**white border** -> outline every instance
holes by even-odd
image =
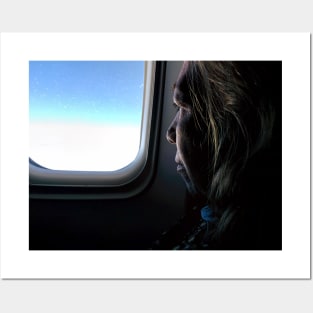
[[[2,33],[1,38],[1,274],[2,278],[205,278],[229,279],[261,278],[310,278],[310,172],[308,168],[310,164],[310,35],[306,33],[273,34],[255,33],[222,34],[194,33],[110,34],[86,33],[60,34],[48,33]],[[163,251],[28,251],[28,104],[28,79],[27,66],[29,60],[44,60],[47,59],[67,59],[74,60],[91,59],[172,60],[195,59],[226,60],[283,60],[283,251]]]

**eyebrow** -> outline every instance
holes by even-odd
[[[180,106],[186,108],[190,108],[191,106],[191,105],[184,101],[183,102],[183,98],[181,97],[173,97],[173,103],[174,107]]]
[[[184,95],[181,90],[177,89],[175,90],[177,91],[173,93],[173,99],[175,102],[182,103],[182,104],[187,103],[184,100]],[[176,87],[176,85],[174,86]]]
[[[184,94],[181,90],[177,88],[177,83],[175,82],[172,87],[173,93],[173,101],[174,106],[178,106],[176,105],[178,104],[184,107],[189,107],[190,105],[189,103],[184,100],[186,99]],[[176,92],[175,94],[175,90],[176,88]]]
[[[175,107],[176,105],[176,103],[174,103],[178,100],[175,94],[175,90],[177,86],[175,81],[173,85],[172,84],[173,99],[173,103]]]

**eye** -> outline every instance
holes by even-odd
[[[174,101],[173,105],[175,108],[176,112],[181,112],[181,114],[190,114],[191,112],[191,108],[187,105],[179,103],[180,102],[176,103]]]
[[[179,106],[174,102],[173,101],[173,105],[174,107],[176,112],[178,112],[179,111],[181,107]]]

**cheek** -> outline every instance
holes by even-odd
[[[185,118],[179,118],[178,121],[176,129],[176,142],[178,151],[181,155],[181,157],[185,159],[189,159],[192,153],[193,148],[193,137],[194,139],[193,129],[189,119]]]
[[[208,170],[207,149],[202,145],[200,144],[205,136],[200,132],[196,130],[194,121],[191,115],[183,115],[178,116],[176,130],[176,143],[178,155],[186,170],[186,174],[184,178],[191,193],[205,196],[208,183]]]
[[[204,135],[200,133],[195,129],[194,125],[191,120],[187,120],[181,123],[177,129],[177,148],[187,169],[192,173],[189,174],[198,174],[203,172],[207,167],[207,150],[205,146],[200,142],[203,142]]]

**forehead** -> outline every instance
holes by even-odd
[[[188,87],[186,76],[187,68],[187,64],[188,63],[184,62],[182,67],[180,71],[176,81],[173,86],[173,96],[174,100],[181,102],[185,102],[187,101]]]

